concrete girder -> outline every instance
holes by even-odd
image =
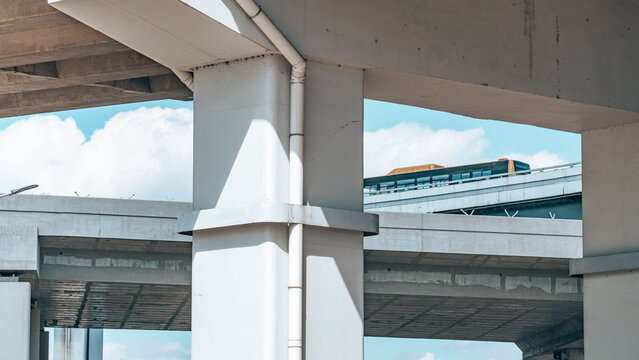
[[[120,52],[62,60],[11,67],[0,69],[0,93],[13,93],[89,84],[99,84],[105,82],[146,77],[159,75],[170,74],[171,70],[138,53],[130,51]]]
[[[0,68],[26,64],[30,64],[95,55],[127,50],[125,46],[81,23],[73,23],[47,28],[41,28],[20,32],[0,33]]]
[[[0,2],[0,33],[18,32],[72,23],[76,23],[77,21],[65,14],[58,11],[52,7],[44,0],[24,0],[18,1],[4,0]]]
[[[97,106],[101,106],[134,102],[147,101],[163,99],[190,100],[193,93],[175,76],[168,74],[164,75],[153,76],[139,80],[130,79],[108,83],[72,86],[66,87],[0,95],[0,101],[3,105],[0,109],[0,117],[14,116],[45,112],[66,110]]]

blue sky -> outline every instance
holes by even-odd
[[[22,157],[0,157],[0,167],[21,169],[0,178],[0,190],[34,182],[41,184],[40,192],[49,194],[70,195],[76,190],[83,196],[130,197],[164,200],[190,200],[192,103],[166,100],[69,111],[47,114],[0,119],[0,152],[20,151]],[[580,161],[580,135],[503,122],[472,119],[452,114],[399,105],[366,100],[364,108],[365,150],[365,166],[371,174],[381,174],[395,167],[431,162],[450,165],[511,156],[542,166]],[[365,338],[365,360],[512,360],[522,358],[515,344],[458,341],[372,338]],[[190,337],[188,332],[106,330],[105,335],[105,360],[181,360],[189,358]],[[154,134],[141,141],[142,133]],[[149,178],[158,178],[157,183],[149,183]]]

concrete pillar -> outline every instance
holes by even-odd
[[[54,331],[54,344],[53,349],[54,355],[53,360],[102,360],[103,352],[103,329],[63,328],[56,328]]]
[[[30,320],[30,360],[40,360],[40,345],[41,339],[40,340],[41,333],[40,309],[31,309]]]
[[[295,212],[288,204],[289,65],[280,57],[269,55],[196,69],[194,101],[194,211],[190,227],[193,231],[192,326],[192,359],[285,359],[287,355],[287,297],[288,261],[287,256],[288,222],[298,222],[290,215]],[[362,113],[363,99],[361,70],[310,63],[306,85],[305,202],[315,206],[316,214],[331,213],[322,206],[346,210],[355,218],[362,206]],[[325,227],[305,226],[306,284],[306,359],[348,358],[362,360],[363,346],[362,304],[363,294],[363,256],[361,231],[331,229],[331,219],[309,218],[302,214],[301,218]]]
[[[49,332],[47,331],[41,331],[40,334],[40,343],[39,356],[39,360],[49,360]]]
[[[22,282],[18,282],[16,278],[0,278],[0,359],[25,360],[30,360],[30,340],[31,336],[30,332],[31,314],[31,288],[30,283]]]
[[[579,261],[583,270],[585,358],[589,360],[602,359],[618,360],[633,358],[639,353],[638,329],[639,325],[639,239],[639,222],[636,217],[639,212],[639,123],[584,132],[582,136],[583,170],[583,223],[584,259]]]
[[[363,151],[363,70],[322,64],[310,61],[308,65],[306,86],[305,131],[305,203],[317,206],[355,211],[362,211]],[[304,227],[306,264],[305,292],[306,320],[306,360],[335,359],[363,360],[363,238],[361,232],[347,231],[314,227]]]

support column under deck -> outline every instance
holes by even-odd
[[[637,219],[639,205],[639,123],[584,132],[582,136],[583,170],[583,245],[584,258],[573,262],[571,272],[583,275],[585,360],[601,359],[620,360],[635,358],[639,352],[638,332],[639,326],[639,223]]]
[[[30,352],[31,294],[31,288],[30,283],[24,282],[18,282],[16,278],[0,278],[0,359],[25,360],[30,360]]]
[[[194,121],[194,213],[188,216],[193,237],[192,314],[192,359],[286,359],[288,320],[288,223],[303,223],[306,261],[305,286],[306,327],[305,332],[306,359],[363,358],[363,259],[361,220],[372,215],[362,213],[362,139],[363,79],[361,70],[310,63],[306,81],[305,182],[305,206],[288,206],[289,77],[290,67],[280,56],[268,55],[201,68],[195,71]]]

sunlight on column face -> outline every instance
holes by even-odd
[[[287,146],[283,144],[271,121],[264,119],[253,119],[250,124],[240,147],[219,197],[216,207],[223,206],[230,206],[249,203],[274,202],[282,198],[283,194],[287,194],[288,166]]]

